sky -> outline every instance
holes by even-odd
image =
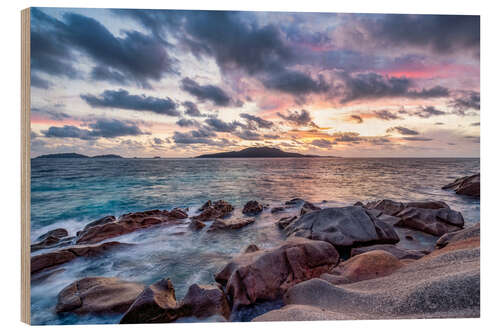
[[[328,156],[357,157],[479,157],[480,111],[480,16],[248,12],[42,8],[31,8],[31,155],[35,157],[43,154],[73,152],[89,155],[116,154],[126,157],[191,157],[206,153],[235,150],[256,146],[271,146],[287,151]]]

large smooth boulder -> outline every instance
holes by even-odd
[[[44,249],[52,248],[58,246],[62,246],[70,244],[72,238],[68,237],[68,230],[61,228],[57,228],[46,233],[42,235],[37,238],[36,243],[31,244],[31,253],[39,250]]]
[[[277,221],[276,224],[280,229],[284,229],[294,221],[297,219],[297,216],[287,216],[289,217],[284,217]]]
[[[180,223],[180,220],[187,218],[187,214],[179,209],[175,209],[170,212],[166,210],[154,210],[124,214],[117,220],[112,219],[112,217],[106,217],[100,220],[91,223],[90,226],[88,225],[81,231],[77,233],[77,244],[96,243],[106,239],[122,235],[141,229],[165,223],[173,224]]]
[[[56,312],[60,313],[65,312],[70,312],[82,315],[90,313],[93,314],[117,314],[125,312],[144,289],[144,285],[137,283],[123,281],[113,277],[87,277],[72,283],[64,288],[58,295],[58,301],[56,307]]]
[[[472,237],[452,243],[398,269],[390,275],[347,284],[335,285],[321,279],[313,279],[300,283],[289,289],[283,298],[285,306],[279,309],[268,312],[254,319],[256,321],[360,319],[461,318],[476,318],[480,316],[480,253],[479,242]]]
[[[375,250],[357,255],[344,262],[342,262],[335,268],[331,272],[321,275],[321,278],[333,284],[340,284],[351,283],[380,277],[392,274],[395,271],[403,266],[399,259],[387,251],[379,250]]]
[[[234,258],[216,275],[216,281],[223,285],[233,304],[233,309],[263,301],[278,299],[292,286],[302,281],[317,277],[333,268],[339,262],[339,255],[334,246],[326,242],[310,240],[303,238],[291,238],[282,245],[268,250],[263,250],[242,254]]]
[[[121,319],[119,324],[152,323],[162,323],[171,322],[175,320],[179,317],[179,313],[173,285],[170,279],[163,279],[145,288],[136,298]]]
[[[459,230],[464,226],[464,219],[461,213],[453,210],[444,202],[440,201],[432,201],[410,202],[404,203],[385,199],[377,201],[370,202],[363,206],[371,216],[375,216],[376,218],[394,226],[408,228],[421,231],[436,236],[440,236],[448,232]]]
[[[208,229],[207,232],[212,232],[224,230],[235,229],[239,229],[247,225],[255,222],[255,218],[231,218],[233,219],[226,220],[220,219],[216,219]]]
[[[193,316],[199,318],[205,318],[218,315],[228,319],[231,313],[230,305],[224,292],[220,286],[214,284],[208,285],[202,285],[194,284],[190,286],[186,295],[182,301],[180,307],[182,308],[184,316]]]
[[[468,241],[471,242],[475,242],[480,243],[480,223],[476,223],[476,224],[472,226],[456,232],[448,233],[439,238],[436,243],[436,248],[440,249],[445,247],[451,244],[456,244],[461,242],[463,243]]]
[[[392,244],[378,244],[376,245],[368,246],[364,247],[354,248],[351,251],[351,257],[352,257],[368,252],[376,250],[382,250],[390,253],[394,256],[400,260],[407,259],[412,259],[414,260],[419,259],[429,253],[429,251],[421,250],[410,250],[402,248]]]
[[[262,212],[263,210],[263,205],[258,202],[254,200],[247,202],[244,206],[243,211],[242,209],[243,214],[248,215],[256,215]]]
[[[454,190],[457,194],[461,195],[465,195],[480,198],[480,173],[477,174],[456,179],[455,181],[442,187],[442,189],[449,189]]]
[[[192,219],[196,219],[200,221],[205,221],[214,220],[218,218],[224,218],[228,216],[234,209],[232,205],[227,202],[223,200],[218,200],[220,201],[213,202],[209,200],[198,210],[201,212],[199,215],[193,217]]]
[[[114,249],[120,247],[130,246],[131,245],[118,242],[106,242],[98,245],[82,246],[75,246],[48,253],[45,253],[31,257],[31,274],[66,263],[80,257],[88,257],[97,256],[103,254],[111,249]]]
[[[393,227],[367,214],[364,208],[357,206],[350,206],[338,208],[328,208],[307,213],[288,225],[285,229],[288,236],[295,236],[309,238],[309,239],[326,241],[337,247],[351,247],[375,244],[380,243],[396,243],[400,240],[393,228]]]

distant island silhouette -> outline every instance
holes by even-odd
[[[41,155],[37,157],[36,158],[36,159],[41,158],[123,158],[122,156],[114,154],[107,154],[103,155],[89,156],[81,154],[75,153],[54,153],[56,154],[51,154]]]
[[[286,152],[281,150],[277,148],[265,147],[251,147],[239,151],[221,152],[222,153],[206,154],[194,157],[197,158],[320,158],[326,156],[312,155],[306,155],[298,153]]]

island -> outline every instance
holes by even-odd
[[[99,155],[93,156],[93,157],[81,154],[75,153],[54,153],[56,154],[51,154],[41,155],[35,158],[36,159],[49,158],[123,158],[122,156],[113,154]]]
[[[286,152],[281,150],[277,148],[265,147],[251,147],[239,151],[221,152],[222,153],[206,154],[194,157],[197,158],[319,158],[325,156],[313,155],[306,155],[298,153]]]

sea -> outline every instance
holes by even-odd
[[[461,196],[451,191],[441,190],[442,186],[462,176],[478,173],[480,169],[480,160],[476,158],[277,158],[193,159],[59,158],[38,158],[31,161],[31,242],[47,231],[57,228],[65,228],[73,236],[88,223],[107,215],[119,216],[125,213],[156,209],[188,208],[191,216],[207,200],[225,200],[235,206],[234,216],[240,216],[243,205],[250,200],[256,200],[272,207],[281,206],[291,198],[301,198],[322,207],[339,207],[381,199],[391,199],[399,201],[434,200],[445,201],[451,208],[461,212],[468,226],[480,220],[480,200]],[[274,224],[279,218],[297,213],[289,209],[274,215],[267,209],[256,218],[256,222],[241,229],[214,233],[190,230],[187,226],[189,221],[179,225],[157,226],[112,239],[136,245],[124,251],[117,250],[100,257],[80,258],[56,268],[53,274],[44,280],[33,279],[31,286],[31,317],[33,325],[119,323],[119,315],[100,316],[88,315],[56,314],[57,295],[67,285],[80,278],[92,276],[117,277],[124,280],[150,284],[163,278],[171,278],[179,301],[191,284],[212,284],[214,275],[233,257],[251,243],[265,249],[276,246],[285,240],[285,234]],[[279,301],[259,305],[234,314],[232,320],[247,321],[264,312],[280,306]],[[37,255],[51,250],[42,250],[32,254]]]

